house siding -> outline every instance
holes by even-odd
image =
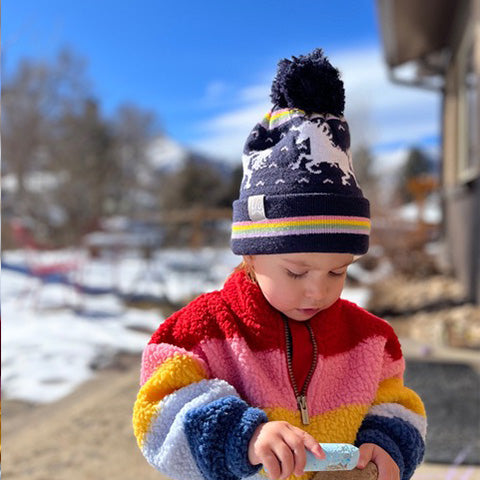
[[[480,304],[480,169],[467,179],[462,174],[462,156],[467,155],[465,140],[465,124],[460,117],[462,113],[462,84],[464,80],[461,75],[462,54],[461,46],[465,41],[474,43],[474,69],[478,78],[480,74],[480,0],[470,2],[471,11],[466,17],[471,24],[456,24],[450,43],[452,50],[452,60],[446,73],[443,106],[443,165],[442,178],[445,213],[445,231],[450,262],[455,273],[465,286],[470,300]],[[479,155],[480,134],[476,134],[476,155]],[[477,93],[477,109],[480,119],[480,95]],[[480,88],[478,80],[476,89]],[[466,40],[465,35],[469,36]]]

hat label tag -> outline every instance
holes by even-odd
[[[268,217],[266,217],[264,201],[265,195],[255,195],[248,197],[248,214],[251,221],[259,221],[264,220]]]

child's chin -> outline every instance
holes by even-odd
[[[292,314],[291,318],[295,320],[301,321],[305,321],[308,320],[317,314],[320,310],[321,309],[296,309]]]

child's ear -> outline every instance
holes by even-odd
[[[251,255],[243,255],[243,260],[246,264],[251,265],[253,264],[253,256]]]
[[[244,255],[243,258],[243,260],[246,266],[251,269],[253,270],[255,261],[255,256],[253,255]]]
[[[248,276],[252,281],[256,283],[256,278],[254,268],[254,256],[252,255],[244,255],[243,258],[243,263],[245,267],[245,270]]]

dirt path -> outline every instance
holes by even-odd
[[[140,357],[122,357],[115,367],[101,372],[95,379],[87,383],[70,396],[54,404],[32,408],[17,402],[3,402],[2,449],[2,477],[11,480],[96,480],[111,478],[122,480],[138,479],[147,480],[163,480],[162,476],[147,464],[136,446],[131,425],[131,412],[137,388]]]

